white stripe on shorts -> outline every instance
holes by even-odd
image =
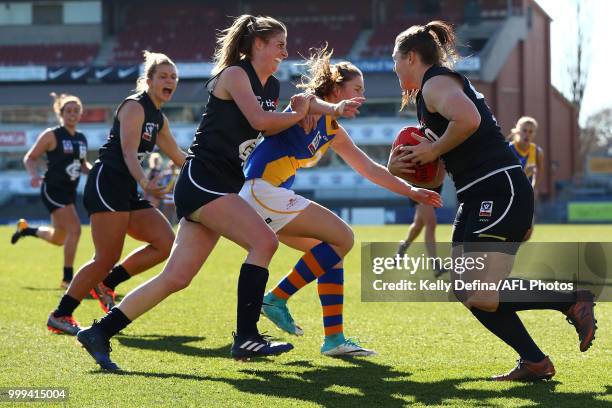
[[[114,209],[109,205],[107,203],[102,196],[100,191],[99,184],[99,178],[103,168],[103,164],[101,164],[97,175],[96,176],[96,189],[99,197],[101,201],[110,211],[115,212],[117,211]]]
[[[507,207],[501,216],[501,217],[491,224],[479,230],[472,232],[475,234],[481,233],[491,228],[497,224],[506,216],[512,205],[514,196],[514,190],[512,181],[507,171],[505,171],[505,173],[508,179],[510,185],[510,189],[511,193],[509,202]]]
[[[514,168],[521,167],[520,165],[511,165],[513,166],[509,166],[491,171],[491,172],[471,182],[455,192],[458,194],[466,190],[472,186],[485,179],[498,173]]]
[[[217,195],[223,196],[229,194],[227,193],[223,193],[210,190],[207,189],[203,187],[196,183],[192,177],[191,172],[191,159],[188,164],[188,176],[191,182],[198,188],[203,191]]]
[[[62,204],[55,201],[48,195],[46,187],[46,182],[43,182],[43,193],[49,202],[50,202],[54,205],[61,208],[65,207],[65,204]]]

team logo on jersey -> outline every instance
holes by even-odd
[[[72,181],[74,181],[78,179],[80,175],[81,171],[81,165],[80,161],[75,159],[72,163],[65,168],[66,173],[67,173],[71,180]]]
[[[145,141],[150,141],[152,140],[152,136],[158,129],[158,124],[149,122],[148,121],[145,125],[145,130],[142,135],[142,139],[147,140]]]
[[[86,159],[87,147],[84,143],[80,142],[79,143],[79,158],[82,159]]]
[[[480,217],[490,217],[492,214],[493,205],[493,201],[482,201],[481,204],[479,214]]]
[[[292,207],[297,204],[298,200],[297,198],[290,198],[286,206],[287,211],[288,210]]]
[[[311,155],[315,155],[316,152],[321,142],[322,136],[320,132],[319,130],[311,142],[308,146],[308,150],[310,151]]]
[[[74,149],[73,146],[72,141],[68,140],[63,140],[63,149],[64,153],[73,153]]]

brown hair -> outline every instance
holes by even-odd
[[[63,124],[63,119],[62,121],[61,115],[65,106],[69,103],[76,103],[79,107],[82,112],[83,106],[81,100],[76,96],[68,94],[62,93],[58,95],[54,92],[50,93],[50,95],[53,99],[53,103],[52,106],[55,113],[59,121],[59,122]]]
[[[336,86],[353,79],[358,76],[362,76],[362,72],[354,65],[347,61],[342,61],[331,65],[330,60],[334,50],[327,50],[327,44],[321,48],[310,50],[311,56],[303,65],[308,66],[308,73],[301,76],[301,83],[297,85],[298,88],[307,90],[318,97],[323,98],[331,94]]]
[[[155,73],[158,66],[165,64],[173,66],[176,71],[176,65],[169,57],[162,53],[151,52],[147,50],[143,50],[144,64],[144,69],[142,74],[138,78],[136,83],[136,87],[135,91],[137,92],[148,91],[147,79],[152,79]]]
[[[281,32],[287,33],[287,29],[283,23],[269,16],[254,16],[245,14],[238,17],[234,20],[231,26],[221,31],[217,39],[217,47],[215,50],[213,59],[215,64],[211,74],[215,75],[219,73],[228,66],[235,64],[244,58],[250,58],[252,48],[255,38],[259,38],[266,41],[272,36]]]
[[[411,51],[418,53],[423,63],[426,64],[446,66],[450,68],[458,58],[458,56],[455,46],[456,41],[454,31],[452,26],[444,21],[432,21],[424,25],[414,25],[402,32],[396,37],[395,44],[395,48],[403,58]],[[404,108],[410,100],[414,99],[416,92],[406,90],[403,94],[402,103],[400,110]]]

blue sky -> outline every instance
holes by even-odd
[[[612,49],[607,41],[610,37],[610,26],[609,19],[612,14],[612,0],[579,0],[589,16],[588,22],[590,31],[590,51],[588,55],[590,59],[589,75],[584,97],[580,120],[582,124],[588,116],[608,107],[612,107]],[[539,5],[550,15],[553,20],[551,26],[551,80],[556,87],[561,90],[566,89],[568,58],[568,45],[575,44],[577,25],[573,16],[574,6],[574,0],[536,0]]]

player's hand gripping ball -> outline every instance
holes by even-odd
[[[414,164],[414,173],[405,173],[399,176],[411,184],[422,187],[430,187],[431,183],[435,180],[438,175],[440,164],[440,159],[438,158],[435,160],[425,164]],[[397,135],[393,144],[393,149],[399,146],[413,146],[421,143],[412,135],[415,134],[422,137],[426,137],[418,127],[404,127]]]

